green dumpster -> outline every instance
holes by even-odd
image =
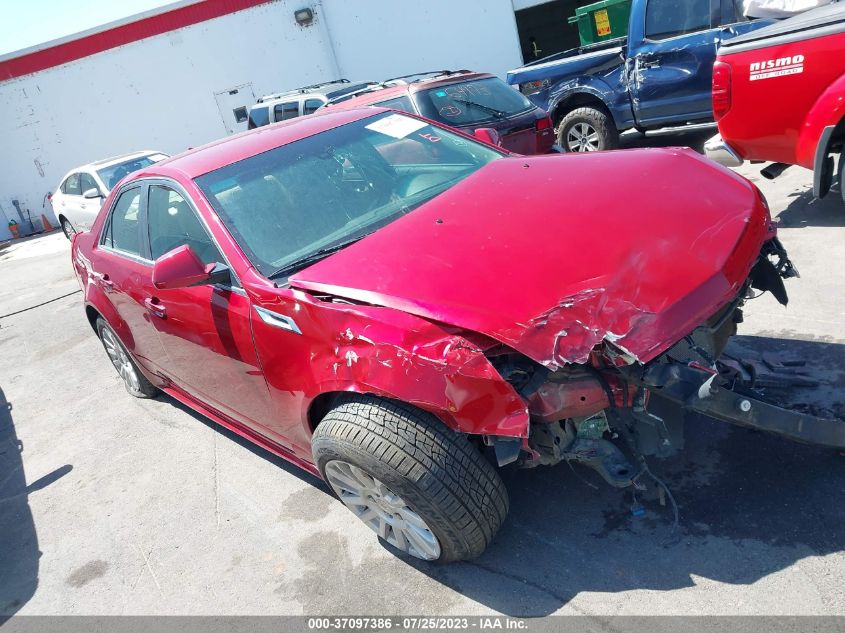
[[[632,0],[603,0],[576,9],[576,15],[569,18],[568,22],[572,24],[577,22],[581,44],[586,45],[625,36],[627,33]]]

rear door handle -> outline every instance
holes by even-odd
[[[638,67],[641,69],[655,68],[660,67],[660,61],[658,58],[642,56],[638,58]]]
[[[145,299],[144,303],[147,310],[157,317],[162,318],[166,318],[166,309],[164,305],[160,303],[158,299],[153,297]]]
[[[108,274],[100,273],[92,271],[91,275],[105,290],[110,291],[113,287],[113,283],[110,279]]]

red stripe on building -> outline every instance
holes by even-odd
[[[83,58],[130,43],[233,13],[272,1],[273,0],[207,0],[198,3],[178,8],[88,35],[0,62],[0,82],[40,71]]]

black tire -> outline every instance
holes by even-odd
[[[144,375],[138,368],[135,362],[111,327],[101,317],[96,320],[96,330],[109,359],[121,378],[128,393],[139,398],[152,398],[158,395],[159,391]],[[114,348],[116,357],[110,352],[110,347]]]
[[[611,117],[603,111],[592,107],[581,107],[571,111],[564,116],[558,127],[558,144],[563,152],[567,153],[583,151],[596,151],[616,149],[619,145],[619,133]],[[589,139],[593,138],[593,131],[595,135],[595,142],[576,143],[576,138],[582,138],[581,131],[590,129]]]
[[[439,542],[439,556],[427,558],[440,563],[476,558],[488,547],[506,517],[509,503],[505,486],[495,469],[464,435],[453,432],[433,415],[402,403],[366,396],[350,395],[332,409],[319,424],[312,438],[312,449],[315,462],[324,478],[343,501],[343,495],[326,475],[326,466],[332,462],[351,464],[384,485],[421,518]]]
[[[60,224],[63,232],[66,238],[70,240],[76,232],[75,228],[71,224],[67,219],[62,217],[60,220]]]

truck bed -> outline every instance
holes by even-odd
[[[838,33],[845,31],[845,2],[837,2],[796,16],[776,23],[769,26],[723,42],[719,50],[719,54],[728,54],[791,43],[796,41]]]
[[[590,45],[578,47],[540,59],[508,72],[508,83],[520,83],[545,78],[550,67],[558,67],[565,68],[568,74],[588,73],[594,69],[603,67],[609,63],[623,64],[624,50],[627,44],[627,36]]]

